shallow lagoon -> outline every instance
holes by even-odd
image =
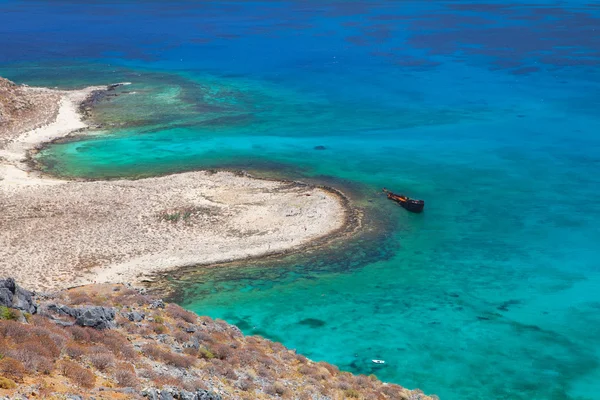
[[[198,271],[190,278],[175,281],[183,306],[237,324],[246,332],[274,338],[316,360],[326,360],[350,371],[370,374],[449,399],[594,399],[600,390],[600,229],[600,136],[600,122],[599,9],[579,2],[517,6],[498,3],[386,2],[168,3],[47,3],[2,1],[0,5],[0,26],[11,35],[0,35],[0,75],[31,84],[71,87],[103,82],[132,81],[121,96],[97,107],[98,119],[111,126],[102,136],[50,146],[38,157],[48,171],[59,175],[95,178],[141,176],[208,167],[244,168],[263,173],[327,182],[345,189],[368,211],[370,232],[321,252],[220,270]],[[379,195],[382,185],[427,200],[425,214],[412,216]],[[373,357],[387,360],[383,368],[369,363]]]

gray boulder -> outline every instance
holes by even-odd
[[[0,288],[0,306],[2,306],[12,308],[12,299],[13,295],[8,289],[1,287]]]
[[[201,389],[196,392],[196,400],[222,400],[222,397],[216,393]]]
[[[78,314],[77,310],[73,308],[63,305],[51,304],[47,306],[48,310],[59,315],[68,316],[75,318],[77,318]]]
[[[78,308],[74,308],[63,305],[51,304],[47,306],[47,311],[63,316],[68,316],[76,319],[74,324],[85,327],[91,327],[97,329],[106,329],[115,327],[114,319],[116,314],[114,309],[100,306],[87,306]]]
[[[33,314],[37,312],[37,308],[33,300],[33,293],[18,286],[12,278],[0,280],[0,306],[6,306],[4,307],[14,308],[27,313]]]
[[[181,390],[179,394],[179,400],[196,400],[196,398],[197,398],[195,393],[193,393],[183,390]]]
[[[162,390],[160,394],[160,400],[174,400],[174,399],[173,395],[169,392],[165,390]]]
[[[126,316],[130,321],[135,322],[140,322],[145,319],[145,315],[146,314],[135,311],[129,313],[128,312]]]
[[[159,400],[158,390],[152,388],[150,389],[145,389],[141,392],[142,396],[150,399],[151,400]]]
[[[91,327],[97,329],[105,329],[114,327],[115,312],[114,308],[110,308],[98,306],[88,306],[77,309],[78,313],[75,324],[86,327]]]
[[[153,301],[152,302],[149,307],[149,308],[153,309],[157,309],[159,308],[164,309],[165,307],[163,300],[159,299]]]

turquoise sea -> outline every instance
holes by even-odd
[[[105,178],[149,176],[202,168],[246,169],[260,175],[291,178],[329,184],[346,191],[366,213],[366,229],[355,238],[328,248],[285,258],[191,271],[173,277],[178,302],[191,310],[236,324],[245,332],[275,339],[315,360],[325,360],[352,372],[368,374],[450,400],[501,399],[600,400],[600,7],[594,1],[531,1],[526,4],[492,1],[224,1],[34,1],[0,0],[0,75],[24,84],[68,88],[125,81],[133,83],[118,90],[120,95],[98,104],[95,117],[106,126],[98,135],[50,145],[37,157],[45,171],[63,177]],[[412,215],[381,197],[382,186],[426,200],[425,213]],[[385,366],[376,367],[370,359],[385,359]]]

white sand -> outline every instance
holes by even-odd
[[[43,127],[21,134],[16,133],[0,150],[0,276],[14,276],[23,286],[40,290],[57,289],[95,282],[137,282],[152,273],[195,264],[212,264],[298,249],[316,240],[341,232],[347,220],[348,212],[340,195],[329,191],[299,184],[256,179],[227,172],[212,173],[200,171],[132,181],[125,180],[101,182],[72,182],[46,178],[28,170],[25,161],[27,152],[50,140],[65,136],[86,126],[77,110],[78,105],[97,87],[78,91],[64,92],[55,121]]]

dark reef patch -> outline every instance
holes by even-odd
[[[325,321],[319,319],[311,318],[305,318],[307,319],[300,320],[297,324],[308,326],[312,328],[318,328],[322,327],[327,324],[326,323]]]

